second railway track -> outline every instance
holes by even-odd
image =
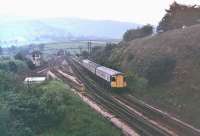
[[[72,67],[75,75],[77,77],[84,83],[87,93],[86,92],[87,97],[88,97],[94,101],[99,105],[119,118],[128,124],[141,135],[148,136],[198,136],[200,135],[199,131],[189,127],[186,125],[182,124],[179,122],[170,118],[167,115],[157,111],[153,108],[141,102],[133,96],[129,95],[123,95],[112,94],[104,88],[95,83],[91,78],[85,74],[84,70],[77,64],[71,60],[69,61],[68,59],[68,61]],[[59,76],[63,78],[61,74],[59,72]]]
[[[158,127],[151,123],[147,120],[141,117],[133,112],[128,108],[123,105],[117,101],[105,90],[99,86],[95,84],[92,80],[89,80],[89,78],[83,74],[82,69],[78,66],[74,62],[70,61],[70,65],[71,64],[76,75],[84,84],[86,88],[88,93],[87,93],[91,99],[113,114],[118,117],[122,120],[128,124],[141,135],[144,136],[169,136],[173,134],[171,133],[166,131]]]

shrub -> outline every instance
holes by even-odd
[[[25,125],[22,121],[18,120],[14,120],[16,121],[12,121],[10,128],[8,129],[9,131],[9,135],[7,136],[36,136],[36,134],[31,130],[32,129],[26,126]]]
[[[24,62],[20,60],[15,60],[10,59],[6,60],[2,60],[0,63],[0,70],[3,70],[9,72],[14,72],[14,73],[18,72],[22,72],[28,70],[28,68],[25,62]]]
[[[2,93],[12,91],[13,91],[17,88],[18,88],[19,85],[17,85],[18,83],[16,79],[15,81],[16,77],[15,75],[10,73],[11,72],[1,71],[0,69],[0,96],[1,94]]]
[[[163,83],[169,81],[173,76],[173,71],[176,65],[176,60],[172,57],[165,56],[167,57],[163,57],[153,61],[151,63],[147,69],[146,72],[146,77],[150,85],[154,85]]]
[[[20,60],[25,62],[27,64],[28,68],[32,70],[35,69],[35,66],[31,60],[27,58],[20,52],[16,54],[15,57],[16,60]]]
[[[98,63],[102,65],[109,66],[110,66],[110,61],[109,63],[108,59],[111,55],[113,50],[114,50],[117,45],[113,43],[107,43],[105,47],[103,48],[98,48],[92,52],[92,56],[94,60]]]
[[[130,41],[135,39],[144,37],[152,34],[153,32],[153,26],[149,25],[146,25],[140,28],[135,29],[131,29],[125,32],[125,34],[123,36],[123,40],[126,41]]]
[[[65,89],[63,85],[55,81],[39,86],[40,87],[36,86],[37,87],[27,90],[23,90],[23,89],[18,93],[12,93],[9,97],[9,104],[8,104],[10,111],[11,116],[14,117],[13,121],[23,123],[25,127],[32,129],[30,130],[36,133],[37,133],[49,128],[54,127],[61,122],[64,117],[65,113],[66,105],[66,101],[69,100]],[[28,129],[23,128],[26,130]],[[29,133],[29,129],[28,130]]]
[[[9,71],[16,73],[18,70],[18,68],[16,64],[14,63],[16,62],[11,61],[10,60],[8,64],[9,66]]]
[[[1,104],[1,101],[0,103],[0,134],[3,136],[8,136],[9,132],[8,131],[9,129],[8,128],[9,114],[8,110],[6,109],[4,105]]]
[[[23,54],[19,52],[20,53],[18,53],[13,57],[17,60],[21,60],[24,61],[25,59],[25,58]]]
[[[126,79],[128,86],[129,89],[132,90],[138,90],[145,89],[147,85],[147,80],[145,78],[138,76],[138,74],[134,72],[130,71],[126,73]]]

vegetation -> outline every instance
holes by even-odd
[[[1,59],[0,64],[0,70],[9,71],[16,73],[20,73],[24,71],[27,71],[28,69],[27,64],[22,61],[9,58],[5,60],[4,58],[1,58],[0,61]]]
[[[39,44],[38,47],[40,51],[44,51],[45,47],[45,44]]]
[[[112,52],[115,48],[117,45],[113,43],[107,43],[105,47],[99,48],[93,48],[92,54],[91,55],[94,60],[100,64],[103,65],[111,67],[113,66],[113,64],[111,65],[108,61],[108,59],[112,53]]]
[[[36,68],[32,61],[30,59],[26,58],[24,54],[22,52],[18,52],[14,57],[16,60],[20,60],[26,63],[30,70],[31,69],[32,70]]]
[[[0,45],[0,55],[4,54],[3,53],[3,49]]]
[[[200,95],[199,91],[200,85],[199,86],[200,78],[200,62],[198,58],[200,57],[200,48],[199,41],[200,29],[200,25],[194,25],[183,29],[179,29],[175,31],[169,31],[159,34],[154,35],[150,37],[140,38],[130,41],[123,41],[118,44],[111,49],[107,48],[107,52],[104,48],[96,50],[96,56],[94,53],[94,60],[98,63],[103,63],[105,66],[119,70],[125,73],[128,84],[128,88],[132,94],[148,103],[156,106],[165,111],[167,111],[177,116],[181,119],[197,127],[200,126],[199,114],[200,110],[194,107],[198,107],[200,103]],[[106,52],[109,54],[104,54]]]
[[[43,51],[44,55],[46,53],[54,53],[56,49],[57,50],[65,50],[69,52],[69,50],[72,54],[76,54],[81,52],[82,51],[88,51],[88,43],[85,41],[74,41],[72,42],[63,43],[59,43],[45,44],[45,46]],[[102,41],[92,41],[92,47],[104,47],[106,44],[106,42]],[[78,48],[76,49],[69,49],[71,48]]]
[[[191,6],[190,6],[179,4],[177,2],[173,2],[175,3],[171,4],[169,9],[165,11],[167,12],[160,22],[157,28],[157,31],[160,32],[164,32],[169,30],[176,29],[197,24],[199,24],[200,22],[199,17],[200,19],[200,7],[195,5]]]
[[[50,81],[34,86],[28,88],[16,80],[17,76],[5,71],[1,71],[0,74],[0,129],[1,135],[6,136],[34,136],[38,135],[43,136],[60,136],[64,135],[77,136],[85,135],[90,136],[97,135],[95,136],[109,135],[118,136],[122,133],[120,131],[113,127],[104,119],[95,113],[85,104],[76,96],[71,92],[69,87],[65,86],[61,81]]]
[[[173,76],[173,72],[175,68],[176,64],[176,60],[172,57],[168,57],[168,56],[166,57],[158,58],[157,60],[153,60],[150,65],[147,69],[145,73],[146,73],[146,78],[149,82],[150,85],[158,85],[162,83],[168,82]]]
[[[82,51],[80,55],[84,58],[88,58],[89,56],[89,55],[88,51]]]
[[[91,110],[88,106],[83,103],[80,99],[69,92],[68,92],[71,98],[72,99],[68,98],[68,102],[66,111],[66,115],[62,123],[63,124],[61,124],[53,129],[47,131],[40,136],[50,136],[48,135],[57,136],[95,136],[109,135],[112,136],[119,136],[120,134],[121,133],[114,128],[110,126],[110,123],[109,123],[104,119],[92,111]]]
[[[128,85],[128,89],[131,91],[132,90],[142,90],[146,89],[146,88],[148,84],[148,80],[144,79],[146,78],[140,77],[135,71],[133,74],[133,71],[128,71],[126,74],[126,81]]]
[[[152,26],[148,24],[149,25],[146,25],[140,28],[135,29],[131,29],[125,32],[125,34],[123,36],[123,40],[126,41],[130,41],[135,39],[140,38],[151,35],[153,32],[153,26]]]

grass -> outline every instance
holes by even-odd
[[[80,49],[66,49],[69,48],[82,48],[82,52],[83,50],[87,50],[88,48],[88,46],[87,41],[74,41],[74,42],[58,43],[53,43],[45,44],[45,49],[43,50],[46,50],[45,53],[50,53],[54,52],[54,50],[64,49],[65,50],[75,53],[79,53],[80,51]],[[106,42],[101,42],[96,41],[92,42],[92,47],[97,46],[105,46],[106,44]]]

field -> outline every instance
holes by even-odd
[[[73,54],[80,53],[80,51],[82,51],[87,50],[88,52],[88,41],[73,41],[73,42],[57,43],[53,43],[45,44],[44,53],[54,53],[54,52],[59,50],[62,49],[68,51]],[[101,47],[106,45],[106,42],[104,41],[91,41],[91,46],[93,47],[97,46],[101,46]]]

